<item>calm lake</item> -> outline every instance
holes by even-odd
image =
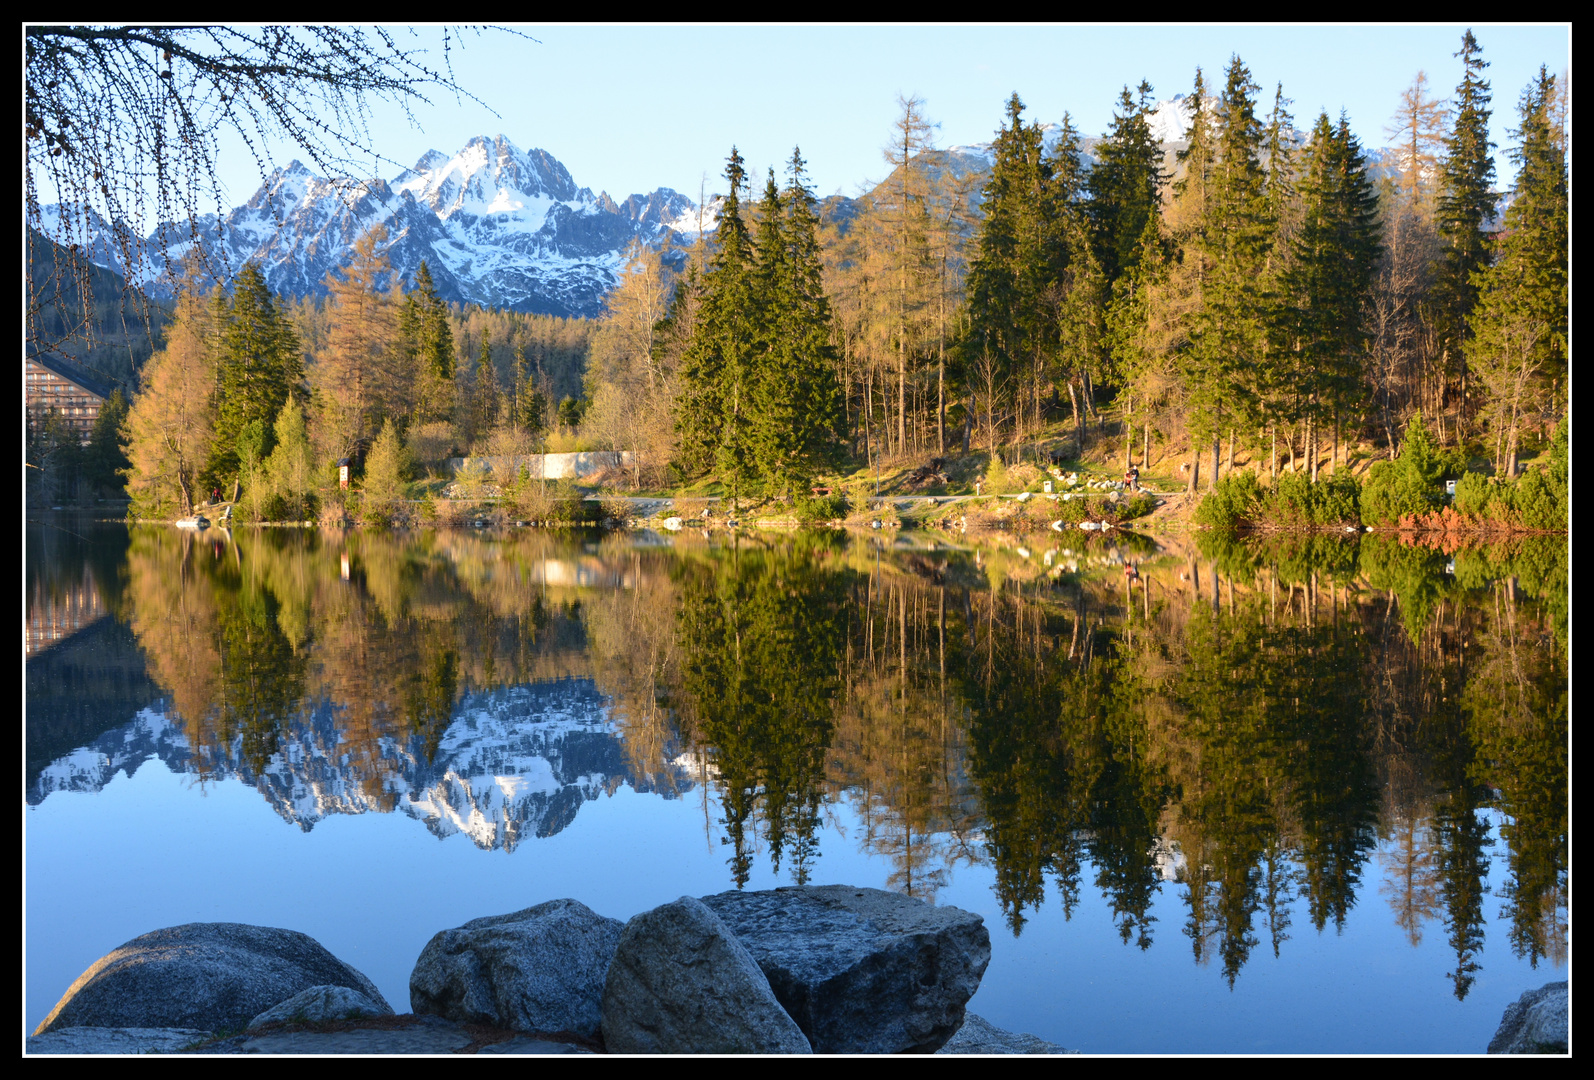
[[[25,1022],[30,1033],[88,964],[135,935],[185,921],[232,921],[300,929],[367,974],[399,1012],[408,1011],[408,971],[436,931],[565,896],[620,920],[681,895],[835,882],[891,889],[983,915],[994,954],[970,1011],[1085,1053],[1482,1052],[1509,1001],[1568,972],[1567,544],[1561,537],[1443,553],[1376,535],[1264,541],[1051,534],[1035,548],[951,547],[922,532],[880,540],[829,532],[767,535],[436,531],[394,535],[271,529],[190,533],[37,513],[26,527]]]

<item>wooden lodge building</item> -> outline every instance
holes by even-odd
[[[71,429],[78,433],[82,442],[87,444],[101,408],[112,392],[110,384],[84,371],[71,361],[51,353],[34,351],[25,358],[25,396],[29,427],[34,427],[52,410],[63,417]]]

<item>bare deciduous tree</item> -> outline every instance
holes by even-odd
[[[143,241],[158,222],[172,230],[157,246],[198,244],[203,210],[212,202],[222,210],[215,160],[223,135],[240,137],[266,177],[275,143],[291,144],[329,175],[357,171],[356,159],[384,160],[369,139],[370,107],[375,100],[397,103],[414,122],[410,109],[435,88],[478,102],[456,80],[450,55],[460,31],[444,28],[442,65],[428,64],[423,49],[402,47],[386,29],[331,25],[301,26],[39,25],[25,25],[25,221],[29,228],[92,259],[117,262],[129,275],[144,267]],[[82,310],[90,310],[88,263],[73,259]],[[106,251],[87,251],[98,217],[110,234]],[[30,283],[29,314],[44,300]],[[38,340],[39,331],[30,318],[34,343],[48,349],[58,342]]]

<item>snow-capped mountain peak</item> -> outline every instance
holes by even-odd
[[[274,292],[290,296],[325,295],[327,275],[346,266],[356,240],[377,223],[386,226],[391,243],[388,255],[395,272],[410,282],[425,259],[444,299],[548,314],[593,316],[601,312],[633,239],[660,246],[679,232],[696,231],[697,207],[686,197],[666,188],[618,202],[577,185],[565,166],[544,149],[521,150],[506,135],[474,136],[451,156],[433,148],[390,181],[377,178],[319,177],[298,160],[272,172],[249,200],[202,229],[214,265],[229,277],[250,260],[260,263]],[[171,272],[192,244],[193,229],[164,222],[145,240],[137,268],[124,267],[99,218],[83,214],[77,231],[93,234],[65,240],[80,243],[97,260],[159,297],[171,297],[179,275]]]

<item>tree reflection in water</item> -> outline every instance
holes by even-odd
[[[1489,812],[1501,814],[1509,877],[1499,892],[1518,956],[1565,962],[1567,797],[1566,550],[1562,540],[1436,553],[1380,537],[1257,542],[1211,536],[1177,555],[1143,552],[1138,574],[1126,578],[1108,541],[1041,559],[1010,551],[896,551],[831,533],[638,547],[624,534],[586,542],[539,532],[495,538],[444,531],[404,535],[242,531],[220,545],[168,530],[134,529],[115,610],[132,628],[199,762],[241,758],[257,774],[270,762],[289,717],[334,706],[349,776],[372,806],[393,806],[385,746],[402,742],[430,762],[466,694],[568,676],[591,679],[607,697],[632,775],[668,787],[687,770],[712,781],[731,883],[742,887],[760,857],[799,884],[813,876],[831,806],[850,803],[862,828],[853,840],[890,863],[889,886],[932,901],[958,864],[991,863],[998,902],[1014,935],[1051,892],[1070,917],[1087,886],[1103,896],[1122,941],[1147,950],[1157,938],[1154,901],[1167,888],[1184,906],[1182,931],[1199,963],[1215,961],[1230,986],[1263,941],[1277,957],[1297,916],[1338,933],[1363,892],[1373,852],[1391,916],[1413,944],[1437,921],[1454,952],[1454,993],[1464,998],[1479,968],[1490,857]]]

